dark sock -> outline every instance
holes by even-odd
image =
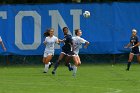
[[[129,70],[131,65],[131,62],[128,62],[127,66],[127,70]]]
[[[53,62],[49,62],[51,63],[49,66],[50,69],[53,64]]]
[[[71,63],[68,63],[68,65],[69,71],[73,70],[72,65],[71,67]]]
[[[53,71],[57,71],[56,70],[60,63],[58,62],[60,61],[56,61],[56,63],[55,63]]]

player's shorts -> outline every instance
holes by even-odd
[[[132,53],[135,55],[139,55],[140,54],[139,49],[140,48],[136,47],[132,49],[131,52]]]
[[[43,57],[47,57],[48,55],[52,55],[53,57],[54,53],[55,52],[48,52],[44,51],[44,53]]]
[[[78,56],[78,54],[73,54],[75,55],[71,55],[74,56]]]
[[[69,56],[73,56],[74,54],[74,52],[70,51],[63,51],[60,53],[64,53],[62,54]]]
[[[74,53],[73,57],[74,56],[79,56],[78,53],[79,55],[79,51],[73,51]]]

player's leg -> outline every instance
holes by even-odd
[[[43,57],[43,61],[42,59],[43,63],[45,63],[45,58],[47,57]]]
[[[69,70],[70,71],[74,69],[72,67],[70,61],[72,57],[73,56],[66,56],[65,61],[65,66],[67,66]]]
[[[52,55],[46,55],[48,56],[43,58],[44,64],[45,64],[44,73],[47,73],[50,65],[51,64],[50,61],[52,59]]]
[[[137,60],[140,65],[140,54],[137,55]]]
[[[131,65],[132,59],[133,61],[134,54],[132,53],[129,54],[129,59],[127,65],[127,69],[125,70],[129,71]]]
[[[59,65],[61,60],[62,60],[65,55],[64,53],[61,53],[58,59],[54,65],[54,70],[53,68],[52,74],[55,74],[56,70]]]
[[[79,55],[77,55],[78,65],[79,67],[81,65],[81,61]]]
[[[78,60],[78,56],[76,55],[74,55],[73,58],[74,63],[73,68],[73,76],[75,76],[77,71],[78,64],[79,64]]]
[[[68,65],[71,59],[71,56],[66,56],[65,59],[65,66],[69,66]]]

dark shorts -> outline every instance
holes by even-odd
[[[62,52],[60,52],[68,56],[73,56],[74,54],[74,52],[72,51],[66,51],[62,50]]]
[[[66,45],[62,47],[62,52],[60,53],[66,54],[64,55],[70,56],[74,55],[74,52],[72,52],[71,47],[70,45]]]
[[[135,55],[140,54],[139,49],[137,46],[135,49],[134,47],[131,51],[131,53],[135,54],[137,54]]]

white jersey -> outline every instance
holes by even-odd
[[[50,37],[49,36],[45,38],[46,45],[45,52],[50,53],[54,53],[54,48],[55,44],[58,40],[58,38],[56,36]]]
[[[81,47],[82,43],[88,42],[86,40],[78,36],[74,36],[76,37],[72,37],[73,41],[74,51],[74,53],[78,55],[79,51],[79,50]]]

